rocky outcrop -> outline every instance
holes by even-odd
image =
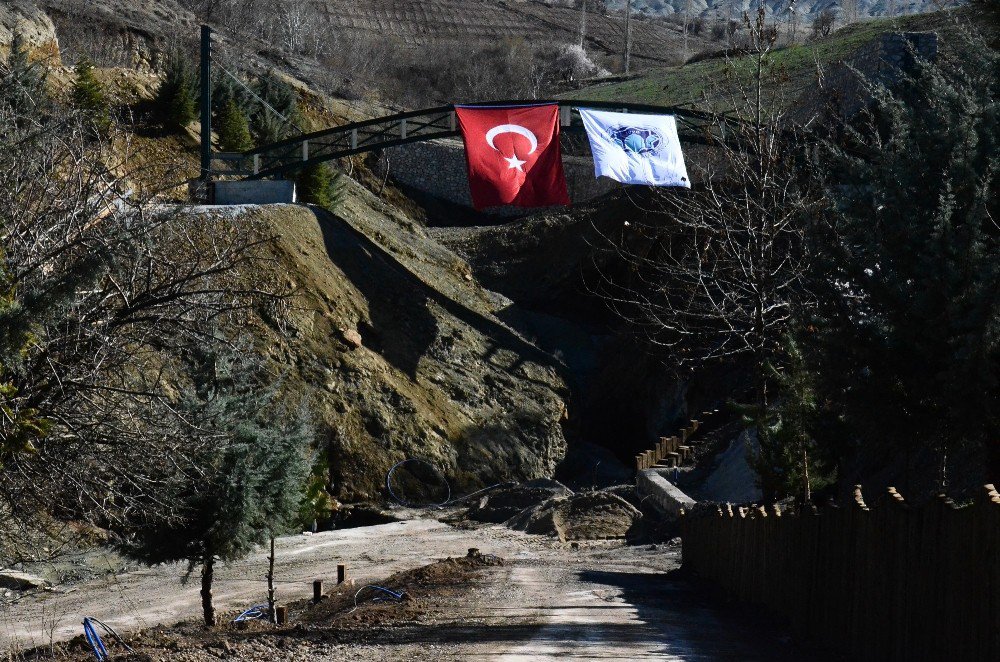
[[[20,33],[31,50],[32,57],[36,59],[48,59],[52,65],[58,65],[59,49],[55,28],[50,18],[31,0],[6,0],[0,4],[0,55],[5,56],[9,51],[14,32]]]

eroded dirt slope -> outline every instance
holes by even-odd
[[[479,286],[466,263],[427,235],[423,228],[353,183],[337,216],[305,206],[283,205],[221,209],[198,208],[194,211],[229,223],[257,217],[277,237],[272,270],[259,276],[296,292],[280,319],[261,317],[255,333],[262,348],[291,386],[308,399],[320,422],[320,446],[330,449],[332,489],[344,501],[381,496],[390,465],[407,457],[424,457],[443,467],[457,491],[509,479],[525,479],[550,475],[566,451],[561,426],[568,396],[561,363],[499,320],[511,303]]]

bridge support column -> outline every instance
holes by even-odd
[[[201,26],[200,85],[201,106],[200,110],[201,120],[201,179],[207,183],[211,178],[211,159],[212,155],[211,134],[211,48],[212,30],[208,25]]]

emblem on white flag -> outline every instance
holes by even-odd
[[[623,183],[656,186],[675,186],[691,188],[679,140],[674,115],[648,115],[579,109],[591,145],[597,177],[605,176]]]

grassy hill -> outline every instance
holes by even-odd
[[[792,105],[816,83],[818,74],[852,57],[864,46],[883,34],[889,32],[937,31],[945,48],[949,36],[970,23],[987,30],[991,19],[988,11],[979,7],[953,10],[888,19],[879,19],[847,26],[826,37],[806,44],[783,47],[773,52],[772,63],[782,71],[781,82],[771,93],[782,99],[785,105]],[[748,80],[752,71],[749,59],[738,55],[720,55],[677,66],[653,69],[629,79],[597,84],[564,95],[573,98],[604,101],[623,100],[634,102],[669,105],[722,107],[740,80]]]

